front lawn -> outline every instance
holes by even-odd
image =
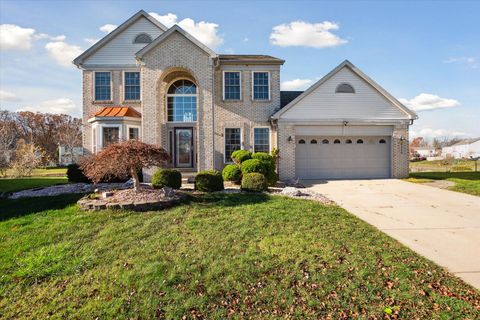
[[[115,211],[83,212],[65,202],[62,209],[34,213],[31,209],[25,213],[21,203],[4,200],[0,208],[17,208],[15,216],[0,223],[0,318],[18,318],[141,319],[164,318],[168,319],[195,318],[223,319],[228,317],[265,319],[282,318],[339,318],[360,317],[382,318],[391,312],[404,319],[423,318],[475,318],[479,315],[480,293],[453,276],[337,206],[326,206],[310,201],[254,194],[205,196],[166,211],[141,213]]]
[[[463,159],[452,159],[451,161],[443,160],[426,161],[410,162],[410,168],[411,172],[438,172],[442,171],[446,172],[449,171],[458,172],[462,172],[475,171],[475,161]],[[480,161],[477,161],[477,168],[480,169]]]
[[[5,192],[14,192],[27,189],[43,187],[46,187],[51,185],[68,183],[68,179],[65,177],[52,177],[45,176],[41,177],[35,177],[13,178],[4,178],[0,179],[0,193]]]
[[[447,189],[451,190],[466,193],[478,196],[480,196],[480,172],[418,172],[416,173],[410,173],[409,177],[407,181],[418,183],[430,182],[436,180],[446,180],[454,182],[455,185]]]

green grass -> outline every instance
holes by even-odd
[[[324,206],[315,202],[253,194],[207,196],[165,211],[140,213],[117,211],[83,212],[78,210],[71,195],[56,198],[57,210],[40,211],[28,206],[32,199],[0,200],[0,216],[6,211],[10,216],[0,223],[0,318],[46,318],[107,319],[198,318],[223,319],[228,317],[265,319],[284,318],[339,318],[360,317],[383,318],[385,311],[393,310],[401,319],[475,318],[479,315],[480,293],[445,271],[337,206]],[[39,207],[44,199],[35,199]]]
[[[456,159],[449,163],[444,160],[426,161],[410,162],[410,170],[413,172],[423,172],[427,171],[436,172],[440,172],[442,171],[447,172],[449,171],[454,172],[475,171],[475,161],[460,159]],[[477,170],[480,170],[480,161],[477,161]]]
[[[448,189],[451,190],[461,192],[478,196],[480,196],[480,172],[418,172],[416,173],[410,173],[409,177],[407,181],[420,183],[433,181],[434,180],[446,180],[451,181],[456,184]]]
[[[26,177],[24,178],[18,178],[14,179],[12,178],[0,179],[0,192],[13,192],[28,189],[35,188],[44,187],[57,184],[63,184],[68,183],[67,177]]]

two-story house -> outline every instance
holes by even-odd
[[[268,152],[275,148],[279,149],[279,174],[281,179],[299,178],[312,179],[405,177],[408,173],[408,127],[417,116],[349,62],[345,61],[304,92],[284,92],[280,90],[280,69],[285,60],[265,55],[231,55],[217,54],[177,25],[167,28],[143,10],[133,16],[74,60],[83,73],[83,146],[89,152],[94,153],[111,143],[124,139],[136,139],[164,147],[171,154],[171,165],[184,171],[196,171],[208,169],[220,170],[231,161],[230,155],[236,149],[247,149],[253,152]],[[149,179],[152,170],[145,169],[144,176]]]

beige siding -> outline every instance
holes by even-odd
[[[393,105],[377,91],[366,82],[355,74],[349,68],[345,67],[338,72],[291,108],[281,116],[282,121],[295,120],[354,119],[404,119],[408,116],[402,111]],[[356,92],[353,94],[341,93],[335,94],[335,88],[342,83],[348,83],[352,85]]]
[[[136,61],[135,58],[135,54],[147,44],[134,44],[133,42],[136,36],[141,33],[147,33],[154,39],[158,37],[162,32],[160,28],[145,18],[141,17],[125,30],[85,60],[84,64],[88,66],[99,65],[135,65]]]

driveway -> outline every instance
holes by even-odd
[[[480,288],[480,197],[455,192],[398,180],[367,180],[319,181],[303,181],[305,185],[315,191],[323,194],[350,212],[406,245],[415,251],[442,266],[476,288]]]

